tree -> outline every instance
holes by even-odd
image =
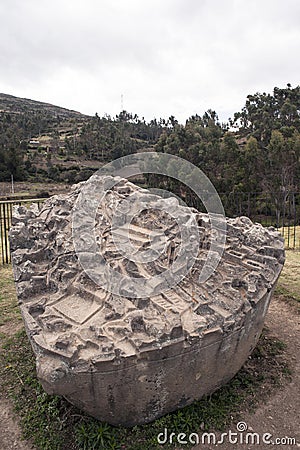
[[[300,85],[292,89],[289,83],[286,88],[282,89],[277,87],[274,87],[273,94],[259,93],[247,96],[246,104],[241,111],[234,114],[234,120],[230,121],[231,125],[239,129],[239,132],[247,135],[249,133],[257,139],[259,143],[265,146],[268,144],[273,130],[277,130],[284,126],[292,126],[300,132]]]

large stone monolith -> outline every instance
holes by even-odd
[[[47,393],[61,395],[92,416],[115,425],[130,426],[149,422],[169,412],[185,406],[227,383],[241,367],[257,343],[272,294],[284,262],[283,240],[274,229],[267,229],[245,217],[226,219],[227,235],[224,252],[216,269],[205,283],[199,283],[199,275],[208,256],[210,239],[217,239],[218,232],[211,233],[209,216],[179,205],[175,199],[162,199],[120,178],[117,183],[109,190],[96,209],[93,236],[103,257],[99,260],[95,259],[84,226],[73,224],[72,215],[84,183],[75,186],[70,194],[51,197],[39,208],[34,204],[30,209],[20,206],[16,208],[10,236],[14,273],[20,307],[29,339],[36,356],[37,375]],[[180,256],[181,227],[188,227],[191,214],[195,220],[200,246],[195,248],[192,237],[186,245],[186,252],[198,250],[192,268],[188,257],[184,260],[186,276],[176,285],[182,267],[172,268]],[[112,229],[113,216],[119,204],[126,211],[126,203],[133,195],[144,205],[132,219],[128,229],[121,219]],[[171,268],[164,279],[170,289],[161,291],[159,280],[153,283],[153,289],[147,296],[130,284],[133,278],[141,287],[146,279],[148,288],[157,274],[161,275]],[[108,266],[129,281],[118,284],[119,278],[109,278],[111,287],[103,286],[96,282],[97,262],[104,265],[100,277],[110,276],[107,271]],[[140,259],[132,260],[122,252],[122,245],[131,247],[132,254],[142,255]],[[143,261],[143,252],[151,248],[151,257]],[[74,247],[74,232],[77,240],[77,254]],[[103,177],[98,183],[106,182],[110,177]]]

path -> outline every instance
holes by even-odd
[[[296,446],[286,445],[254,445],[250,444],[246,445],[225,443],[217,446],[209,445],[194,447],[194,450],[212,450],[217,448],[221,450],[245,450],[268,449],[273,448],[277,450],[295,449],[300,448],[300,404],[299,400],[300,396],[300,363],[299,359],[300,351],[300,321],[299,310],[291,303],[284,301],[277,296],[273,298],[266,320],[266,324],[273,336],[281,340],[287,344],[286,351],[290,366],[293,372],[291,382],[287,382],[284,386],[275,392],[274,395],[265,402],[259,405],[254,413],[247,412],[242,416],[242,420],[247,423],[249,431],[258,433],[262,436],[263,433],[271,433],[274,437],[295,437],[298,443]],[[33,447],[28,443],[21,440],[21,433],[11,405],[7,399],[1,398],[0,409],[0,450],[32,450]],[[233,423],[230,429],[235,433],[236,427]]]
[[[257,406],[255,413],[246,412],[241,419],[248,425],[248,430],[259,434],[268,433],[272,434],[274,438],[289,437],[295,437],[298,445],[269,445],[265,444],[255,445],[250,444],[246,445],[227,443],[218,446],[210,445],[194,447],[194,450],[211,450],[217,448],[221,450],[250,450],[263,449],[290,450],[300,448],[300,337],[300,319],[299,310],[292,303],[284,301],[278,297],[273,297],[268,313],[265,324],[269,329],[272,336],[276,337],[287,344],[286,352],[290,367],[292,370],[292,380],[276,391],[266,402]],[[230,428],[233,432],[236,432],[236,424],[232,424]]]

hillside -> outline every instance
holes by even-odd
[[[71,110],[61,107],[57,106],[47,103],[29,99],[25,98],[21,98],[6,94],[0,93],[0,112],[3,113],[4,112],[12,114],[18,114],[28,112],[39,112],[46,113],[49,115],[64,118],[70,118],[74,117],[78,118],[84,115],[79,112]]]
[[[16,181],[45,182],[49,181],[73,183],[87,179],[102,164],[115,158],[147,148],[153,148],[163,130],[163,124],[154,120],[147,124],[144,120],[123,111],[115,118],[107,116],[100,118],[97,114],[93,117],[82,114],[78,112],[50,104],[28,99],[20,98],[5,94],[0,94],[0,181],[10,181],[12,174]]]
[[[209,110],[201,116],[197,114],[187,119],[185,125],[179,123],[173,115],[168,120],[154,119],[149,122],[129,112],[121,111],[116,117],[104,116],[88,116],[53,105],[3,94],[0,95],[0,181],[10,181],[12,175],[15,181],[46,182],[50,181],[71,183],[85,180],[98,168],[107,162],[122,156],[151,149],[180,156],[191,162],[205,172],[219,192],[226,192],[233,196],[229,202],[236,203],[234,195],[241,192],[257,192],[272,198],[276,204],[276,215],[280,218],[279,204],[285,206],[288,193],[299,191],[300,169],[300,86],[293,88],[289,85],[285,88],[274,88],[273,94],[257,93],[253,95],[248,95],[244,106],[241,111],[234,114],[234,118],[227,123],[220,124],[216,111]],[[150,175],[147,180],[149,186],[168,188],[166,181]],[[298,202],[292,199],[293,211],[299,208]]]

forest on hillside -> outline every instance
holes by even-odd
[[[154,119],[148,122],[134,114],[124,111],[115,117],[86,116],[76,112],[35,102],[28,104],[22,99],[15,99],[12,104],[10,96],[0,95],[0,181],[10,181],[12,176],[17,181],[66,181],[72,183],[86,179],[102,164],[119,157],[141,151],[153,151],[170,153],[189,160],[203,171],[214,184],[218,192],[242,192],[287,193],[299,190],[300,180],[300,85],[294,88],[289,84],[284,88],[275,87],[272,94],[258,93],[247,96],[244,107],[225,123],[220,123],[216,112],[210,109],[202,115],[195,115],[187,119],[185,124],[180,124],[173,115],[167,119]],[[148,182],[156,185],[160,183],[159,179],[149,177]]]

